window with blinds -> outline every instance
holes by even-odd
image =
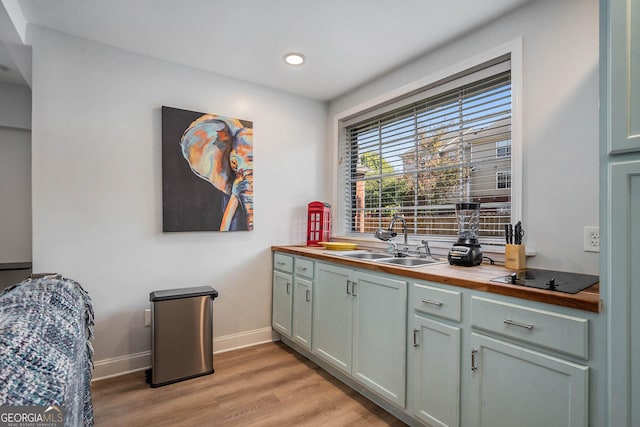
[[[462,75],[424,90],[404,100],[368,113],[364,118],[356,116],[343,124],[340,146],[341,166],[339,181],[343,191],[344,209],[347,235],[371,235],[376,229],[388,225],[394,213],[400,213],[406,218],[410,233],[449,240],[457,235],[455,204],[461,201],[472,201],[481,203],[480,237],[487,241],[503,236],[504,224],[511,222],[511,77],[509,60],[503,58],[501,62]]]

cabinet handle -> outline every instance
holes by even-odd
[[[285,265],[285,262],[279,261],[275,263],[277,263],[277,264],[282,266]]]
[[[505,324],[510,325],[517,326],[522,328],[529,329],[529,330],[533,329],[533,324],[526,324],[514,321],[510,319],[505,319],[504,322]]]
[[[357,282],[353,281],[355,282],[352,282],[352,295],[353,297],[357,296],[356,289]]]
[[[346,282],[346,293],[350,295],[351,293],[350,287],[349,287],[351,283],[350,279],[349,281],[348,279]]]
[[[420,329],[416,328],[414,329],[413,330],[413,347],[415,348],[419,347],[419,345],[417,341],[417,335]]]
[[[291,284],[287,282],[286,285],[286,293],[289,294],[291,293]]]
[[[442,307],[443,303],[442,302],[426,299],[422,299],[421,301],[422,303],[434,305],[438,307]]]
[[[471,352],[471,371],[473,372],[477,371],[478,367],[476,365],[475,357],[478,350],[476,349],[472,349]]]
[[[300,266],[296,267],[298,269],[296,270],[305,271],[308,269],[305,267],[301,267]]]
[[[310,298],[311,293],[310,290],[306,290],[306,301],[309,302],[311,301]]]

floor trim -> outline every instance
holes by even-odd
[[[94,361],[93,381],[105,379],[147,369],[151,367],[151,350],[137,353]],[[262,328],[218,337],[213,339],[213,353],[215,354],[275,341],[279,340],[279,335],[273,331],[271,327]]]

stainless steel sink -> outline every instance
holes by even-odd
[[[386,258],[390,258],[389,254],[376,253],[370,252],[361,252],[363,253],[359,253],[345,254],[343,255],[344,257],[360,259],[369,260],[376,260]]]
[[[444,263],[445,262],[431,258],[403,257],[395,257],[389,254],[359,251],[358,252],[346,253],[339,255],[348,258],[366,260],[378,263],[382,263],[407,267],[419,267],[434,264]]]
[[[442,263],[445,261],[439,261],[435,259],[419,258],[406,257],[404,258],[386,258],[377,260],[377,262],[397,265],[405,267],[419,267],[434,264]]]

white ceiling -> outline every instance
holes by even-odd
[[[131,51],[256,83],[306,97],[322,100],[331,100],[432,50],[524,4],[528,0],[18,0],[1,0],[19,5],[25,21],[80,37]],[[302,52],[308,60],[302,67],[287,66],[282,60],[283,54],[290,51]],[[0,46],[0,64],[7,60]]]

